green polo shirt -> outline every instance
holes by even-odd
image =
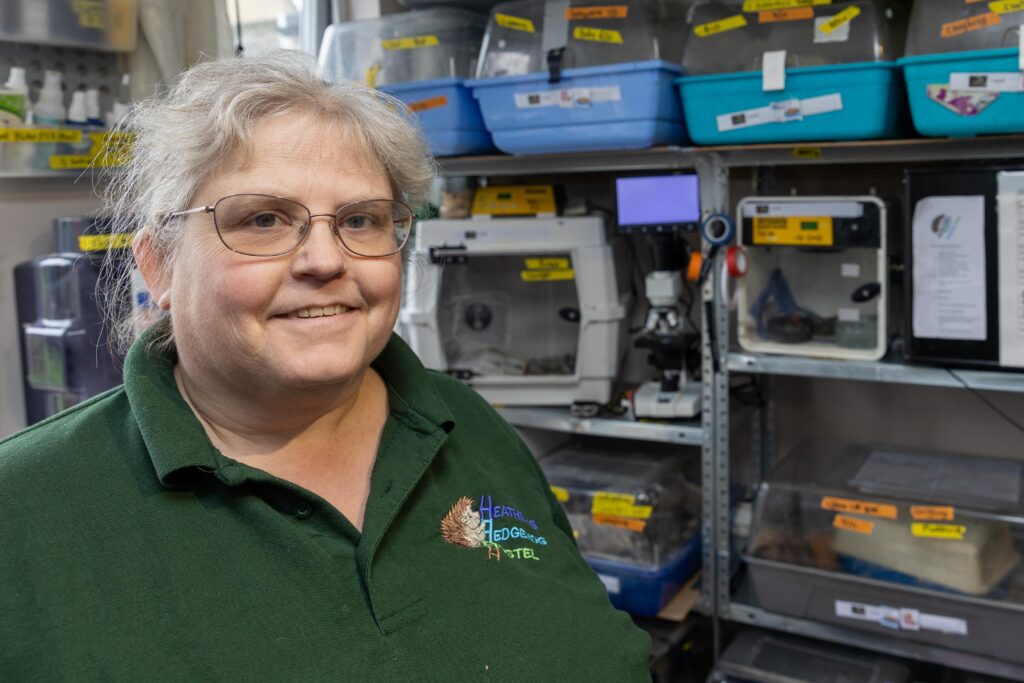
[[[577,551],[565,516],[533,458],[514,431],[475,393],[443,374],[425,370],[403,341],[394,336],[374,365],[387,382],[391,409],[381,440],[361,533],[323,499],[303,488],[233,460],[216,450],[175,387],[172,359],[134,345],[125,363],[125,384],[0,443],[0,680],[114,679],[545,681],[647,681],[648,637],[611,606],[604,588]]]

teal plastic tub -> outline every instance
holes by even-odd
[[[786,68],[786,87],[783,91],[763,92],[761,72],[743,72],[679,77],[676,82],[680,89],[687,128],[691,139],[699,145],[719,145],[808,141],[830,141],[886,138],[901,135],[905,118],[904,91],[900,68],[894,62],[863,62],[827,66]]]

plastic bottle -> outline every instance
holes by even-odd
[[[104,121],[101,117],[100,100],[100,94],[98,89],[94,88],[90,88],[85,91],[86,97],[86,108],[89,126],[100,128],[104,127]]]
[[[38,127],[60,127],[64,122],[66,111],[63,103],[62,76],[61,72],[46,70],[44,77],[44,83],[33,109],[34,125]],[[40,170],[50,170],[50,157],[59,153],[57,143],[39,143],[34,145],[34,166]]]
[[[24,67],[12,66],[7,80],[0,92],[0,127],[22,127],[31,115],[31,109]],[[11,171],[27,170],[31,165],[32,149],[29,143],[5,142],[0,144],[0,165],[4,170]]]
[[[91,148],[92,142],[88,133],[93,131],[94,127],[90,125],[89,121],[86,92],[81,90],[73,92],[70,106],[67,111],[66,128],[79,128],[82,132],[82,141],[78,143],[71,143],[65,148],[61,149],[61,153],[74,154],[87,154]]]

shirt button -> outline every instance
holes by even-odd
[[[295,505],[294,512],[295,517],[301,519],[305,519],[311,516],[313,512],[312,506],[307,501],[300,501]]]

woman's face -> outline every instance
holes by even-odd
[[[346,251],[334,235],[328,218],[315,218],[308,238],[296,251],[277,257],[248,257],[227,249],[218,238],[212,214],[188,215],[172,271],[163,278],[182,368],[235,387],[306,388],[357,380],[386,344],[396,320],[400,301],[401,263],[399,254],[381,258],[363,258]],[[304,114],[286,114],[258,122],[253,131],[251,148],[228,159],[198,190],[191,206],[211,205],[224,196],[242,193],[267,194],[291,199],[305,205],[312,214],[332,214],[341,206],[364,199],[393,199],[388,178],[380,163],[341,129]],[[298,318],[299,311],[339,310],[340,314]]]

